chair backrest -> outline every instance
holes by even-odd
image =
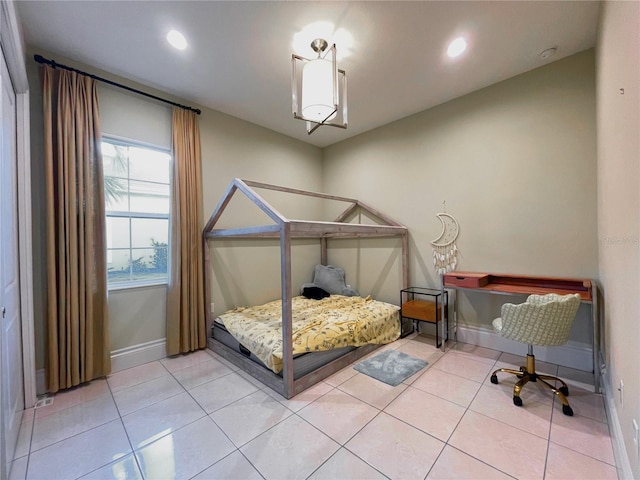
[[[502,321],[501,336],[530,345],[552,346],[566,343],[581,300],[579,294],[561,295],[553,294],[545,295],[532,295],[528,297],[526,302],[521,304],[504,304],[501,311]]]

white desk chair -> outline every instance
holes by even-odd
[[[533,353],[533,345],[544,346],[557,346],[566,343],[581,300],[579,294],[564,295],[552,294],[542,295],[530,295],[524,303],[516,305],[508,303],[503,305],[501,311],[501,317],[494,320],[492,324],[497,333],[506,338],[528,344],[527,365],[517,370],[503,368],[493,371],[490,381],[494,384],[498,384],[497,373],[502,372],[509,373],[517,376],[520,380],[514,385],[513,402],[517,407],[523,405],[520,393],[524,385],[530,381],[535,382],[539,381],[552,390],[562,403],[562,410],[565,415],[572,416],[573,412],[566,397],[569,395],[567,384],[559,378],[554,376],[535,373],[535,357]],[[563,385],[558,389],[548,381],[558,382]]]

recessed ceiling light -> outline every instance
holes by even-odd
[[[170,45],[179,50],[184,50],[187,46],[187,42],[183,34],[176,30],[172,30],[167,33],[166,38]]]
[[[467,41],[462,37],[458,37],[449,44],[447,51],[447,55],[452,58],[458,57],[460,55],[466,50],[467,45]]]

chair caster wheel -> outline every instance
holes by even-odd
[[[564,386],[563,386],[558,389],[565,397],[568,396],[569,396],[569,392],[568,387]]]
[[[514,395],[513,397],[513,401],[514,405],[519,406],[519,407],[523,405],[522,399],[518,396]]]
[[[495,374],[491,375],[490,380],[492,384],[498,384],[498,381],[497,376],[498,375]]]
[[[568,416],[573,416],[573,412],[572,408],[568,405],[563,405],[562,408],[563,413]]]

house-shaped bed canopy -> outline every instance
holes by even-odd
[[[281,288],[282,300],[283,368],[281,377],[266,369],[211,337],[207,343],[210,348],[286,397],[290,398],[378,347],[378,345],[369,345],[358,348],[300,378],[294,379],[292,337],[292,317],[291,246],[292,239],[319,239],[321,248],[321,263],[327,265],[327,240],[332,238],[401,237],[402,259],[402,288],[406,288],[408,283],[408,232],[406,228],[378,211],[358,200],[349,198],[255,182],[235,178],[228,187],[203,230],[203,244],[205,259],[205,310],[207,317],[207,331],[210,336],[212,321],[210,310],[211,289],[210,240],[218,238],[279,238],[281,257]],[[309,221],[286,218],[257,193],[255,189],[263,189],[348,203],[348,207],[333,221]],[[273,220],[274,224],[238,228],[216,229],[216,225],[225,209],[236,192],[240,192]],[[347,223],[358,211],[379,220],[381,224]]]

